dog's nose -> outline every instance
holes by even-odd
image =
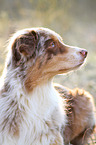
[[[86,51],[88,50],[81,50],[80,53],[85,59],[86,57],[88,52]]]

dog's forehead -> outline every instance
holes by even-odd
[[[43,38],[46,40],[52,38],[58,39],[60,42],[62,40],[61,36],[52,30],[48,29],[49,28],[38,27],[36,28],[31,28],[25,29],[21,32],[24,34],[26,34],[32,31],[34,31],[38,33],[40,37],[40,39],[44,39]]]
[[[58,39],[60,42],[61,40],[62,39],[60,35],[53,31],[47,28],[39,28],[38,30],[37,28],[37,32],[40,33],[38,34],[45,38],[45,40],[53,38],[56,39]]]

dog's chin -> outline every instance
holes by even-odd
[[[76,65],[76,66],[64,69],[60,69],[58,74],[63,74],[77,69],[85,63],[83,62]]]

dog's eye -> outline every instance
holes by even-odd
[[[55,47],[55,43],[53,42],[51,42],[50,46],[53,47]]]

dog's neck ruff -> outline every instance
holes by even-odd
[[[51,138],[50,133],[49,135],[50,129],[54,132],[58,129],[60,129],[64,121],[64,112],[62,108],[63,104],[61,99],[58,94],[54,88],[51,80],[45,84],[40,85],[35,87],[32,92],[28,94],[25,90],[24,92],[24,87],[19,77],[13,77],[16,72],[14,69],[13,73],[11,70],[11,74],[9,73],[10,75],[7,74],[5,78],[5,83],[9,83],[9,87],[7,91],[1,93],[0,105],[1,103],[2,105],[2,112],[0,112],[0,136],[4,135],[4,142],[0,140],[0,144],[5,145],[9,144],[12,145],[13,140],[14,140],[14,144],[23,145],[31,145],[31,143],[34,145],[39,145],[43,144],[49,145],[50,143]],[[40,135],[42,139],[41,144],[40,144],[39,140],[41,139],[37,139],[35,138],[40,138]],[[46,136],[43,141],[42,132]],[[14,137],[15,135],[17,139],[18,137],[18,144],[16,141]],[[53,115],[57,115],[59,117],[54,118]],[[48,139],[47,142],[49,143],[46,143],[46,139]],[[54,139],[54,134],[53,136],[53,141]],[[48,127],[52,125],[50,128]],[[53,116],[53,121],[52,119]],[[49,123],[50,125],[48,126]]]

